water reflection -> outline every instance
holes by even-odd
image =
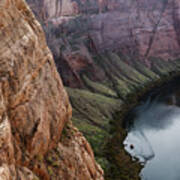
[[[168,180],[180,180],[180,127],[180,108],[172,105],[168,105],[157,100],[152,101],[148,100],[146,102],[135,109],[136,114],[136,118],[130,128],[128,135],[125,140],[124,144],[126,151],[130,153],[133,158],[138,158],[140,162],[145,164],[145,166],[141,173],[142,180],[161,180],[159,179]]]

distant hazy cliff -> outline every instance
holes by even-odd
[[[102,79],[102,74],[91,58],[92,54],[102,53],[106,51],[112,51],[119,52],[131,59],[135,59],[145,63],[147,67],[152,67],[152,58],[161,58],[165,60],[172,60],[180,57],[180,33],[179,29],[180,19],[180,2],[177,0],[154,0],[150,1],[146,0],[115,0],[111,1],[107,0],[95,0],[91,1],[83,0],[43,0],[37,1],[27,0],[37,16],[44,25],[48,39],[48,43],[54,53],[57,63],[62,61],[63,67],[61,71],[63,79],[66,85],[75,86],[81,86],[81,79],[79,76],[79,72],[86,71],[95,72],[95,80]],[[68,78],[66,78],[66,74],[69,74]],[[76,83],[72,82],[75,78]],[[72,76],[73,80],[69,77]]]

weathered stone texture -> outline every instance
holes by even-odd
[[[2,180],[17,179],[51,179],[51,175],[58,179],[63,179],[67,180],[67,177],[60,172],[62,168],[68,170],[68,166],[72,166],[76,165],[73,161],[79,157],[81,160],[76,161],[77,168],[71,178],[82,179],[78,174],[77,170],[83,174],[85,179],[103,179],[103,173],[95,162],[91,148],[83,150],[87,157],[83,159],[84,155],[79,144],[86,145],[87,143],[83,136],[72,135],[71,140],[66,140],[67,143],[74,142],[65,149],[64,145],[60,142],[61,134],[66,123],[70,120],[72,112],[68,97],[65,91],[61,80],[55,66],[51,52],[47,46],[44,34],[41,27],[26,4],[23,0],[2,0],[0,3],[0,177]],[[56,147],[64,152],[64,159],[68,159],[68,164],[65,160],[56,166],[57,173],[53,174],[47,169],[51,167],[46,160],[46,156],[52,149],[56,150]],[[74,159],[70,159],[66,151],[74,153]],[[91,166],[92,162],[92,168],[87,168],[85,173],[80,166]],[[77,147],[75,152],[73,152],[73,145]],[[93,171],[93,176],[88,176]],[[83,144],[81,142],[83,138]]]

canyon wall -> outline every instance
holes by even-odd
[[[73,109],[73,114],[72,119],[74,123],[86,137],[91,144],[95,153],[96,158],[111,179],[129,179],[133,180],[138,179],[137,174],[139,167],[134,161],[133,165],[130,158],[124,151],[121,143],[126,134],[122,127],[122,111],[125,112],[131,107],[146,90],[153,87],[162,81],[176,74],[180,69],[180,30],[180,4],[179,0],[90,0],[38,0],[40,1],[26,0],[43,26],[46,36],[48,44],[53,53],[57,68],[67,89]],[[115,118],[116,111],[120,111],[119,116]],[[112,167],[117,166],[116,172]],[[114,137],[110,141],[108,137]]]
[[[99,166],[95,161],[91,147],[81,133],[72,125],[71,121],[72,109],[66,92],[55,66],[52,54],[47,46],[44,34],[40,25],[35,18],[25,1],[21,0],[2,0],[0,3],[0,78],[0,179],[4,180],[15,179],[28,179],[30,180],[41,179],[45,180],[52,179],[70,180],[75,179],[81,180],[88,179],[103,179],[103,172]]]
[[[81,45],[81,47],[85,40],[89,48],[99,53],[106,51],[119,51],[123,54],[143,61],[147,65],[151,64],[150,58],[155,57],[172,60],[180,56],[179,50],[180,46],[179,37],[179,25],[180,17],[179,8],[180,4],[178,0],[154,0],[150,1],[144,0],[139,0],[135,1],[131,0],[115,0],[111,1],[105,0],[95,0],[91,1],[81,0],[71,0],[67,1],[63,0],[51,0],[53,1],[44,0],[38,1],[38,3],[28,0],[29,3],[34,7],[34,11],[42,22],[46,22],[46,26],[51,22],[56,34],[56,44],[58,39],[63,41],[63,37],[68,35],[67,42],[63,42],[72,45],[77,46]],[[54,32],[48,32],[48,35],[51,34],[50,41],[53,42],[53,37]],[[52,45],[52,49],[56,49],[57,45]],[[44,27],[50,31],[50,27]],[[62,46],[62,42],[59,42],[59,46]],[[71,53],[77,50],[71,49]],[[59,52],[56,52],[56,53],[59,58]],[[61,34],[58,37],[58,32]],[[69,57],[66,57],[67,61]]]

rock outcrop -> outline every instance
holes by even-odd
[[[2,0],[0,3],[0,91],[0,179],[4,180],[15,179],[44,179],[56,179],[67,180],[75,179],[79,180],[90,179],[103,179],[103,172],[100,167],[96,164],[92,150],[90,146],[86,140],[78,130],[74,128],[70,121],[72,110],[67,95],[55,66],[51,52],[47,46],[44,34],[40,25],[35,18],[31,11],[23,0]]]

